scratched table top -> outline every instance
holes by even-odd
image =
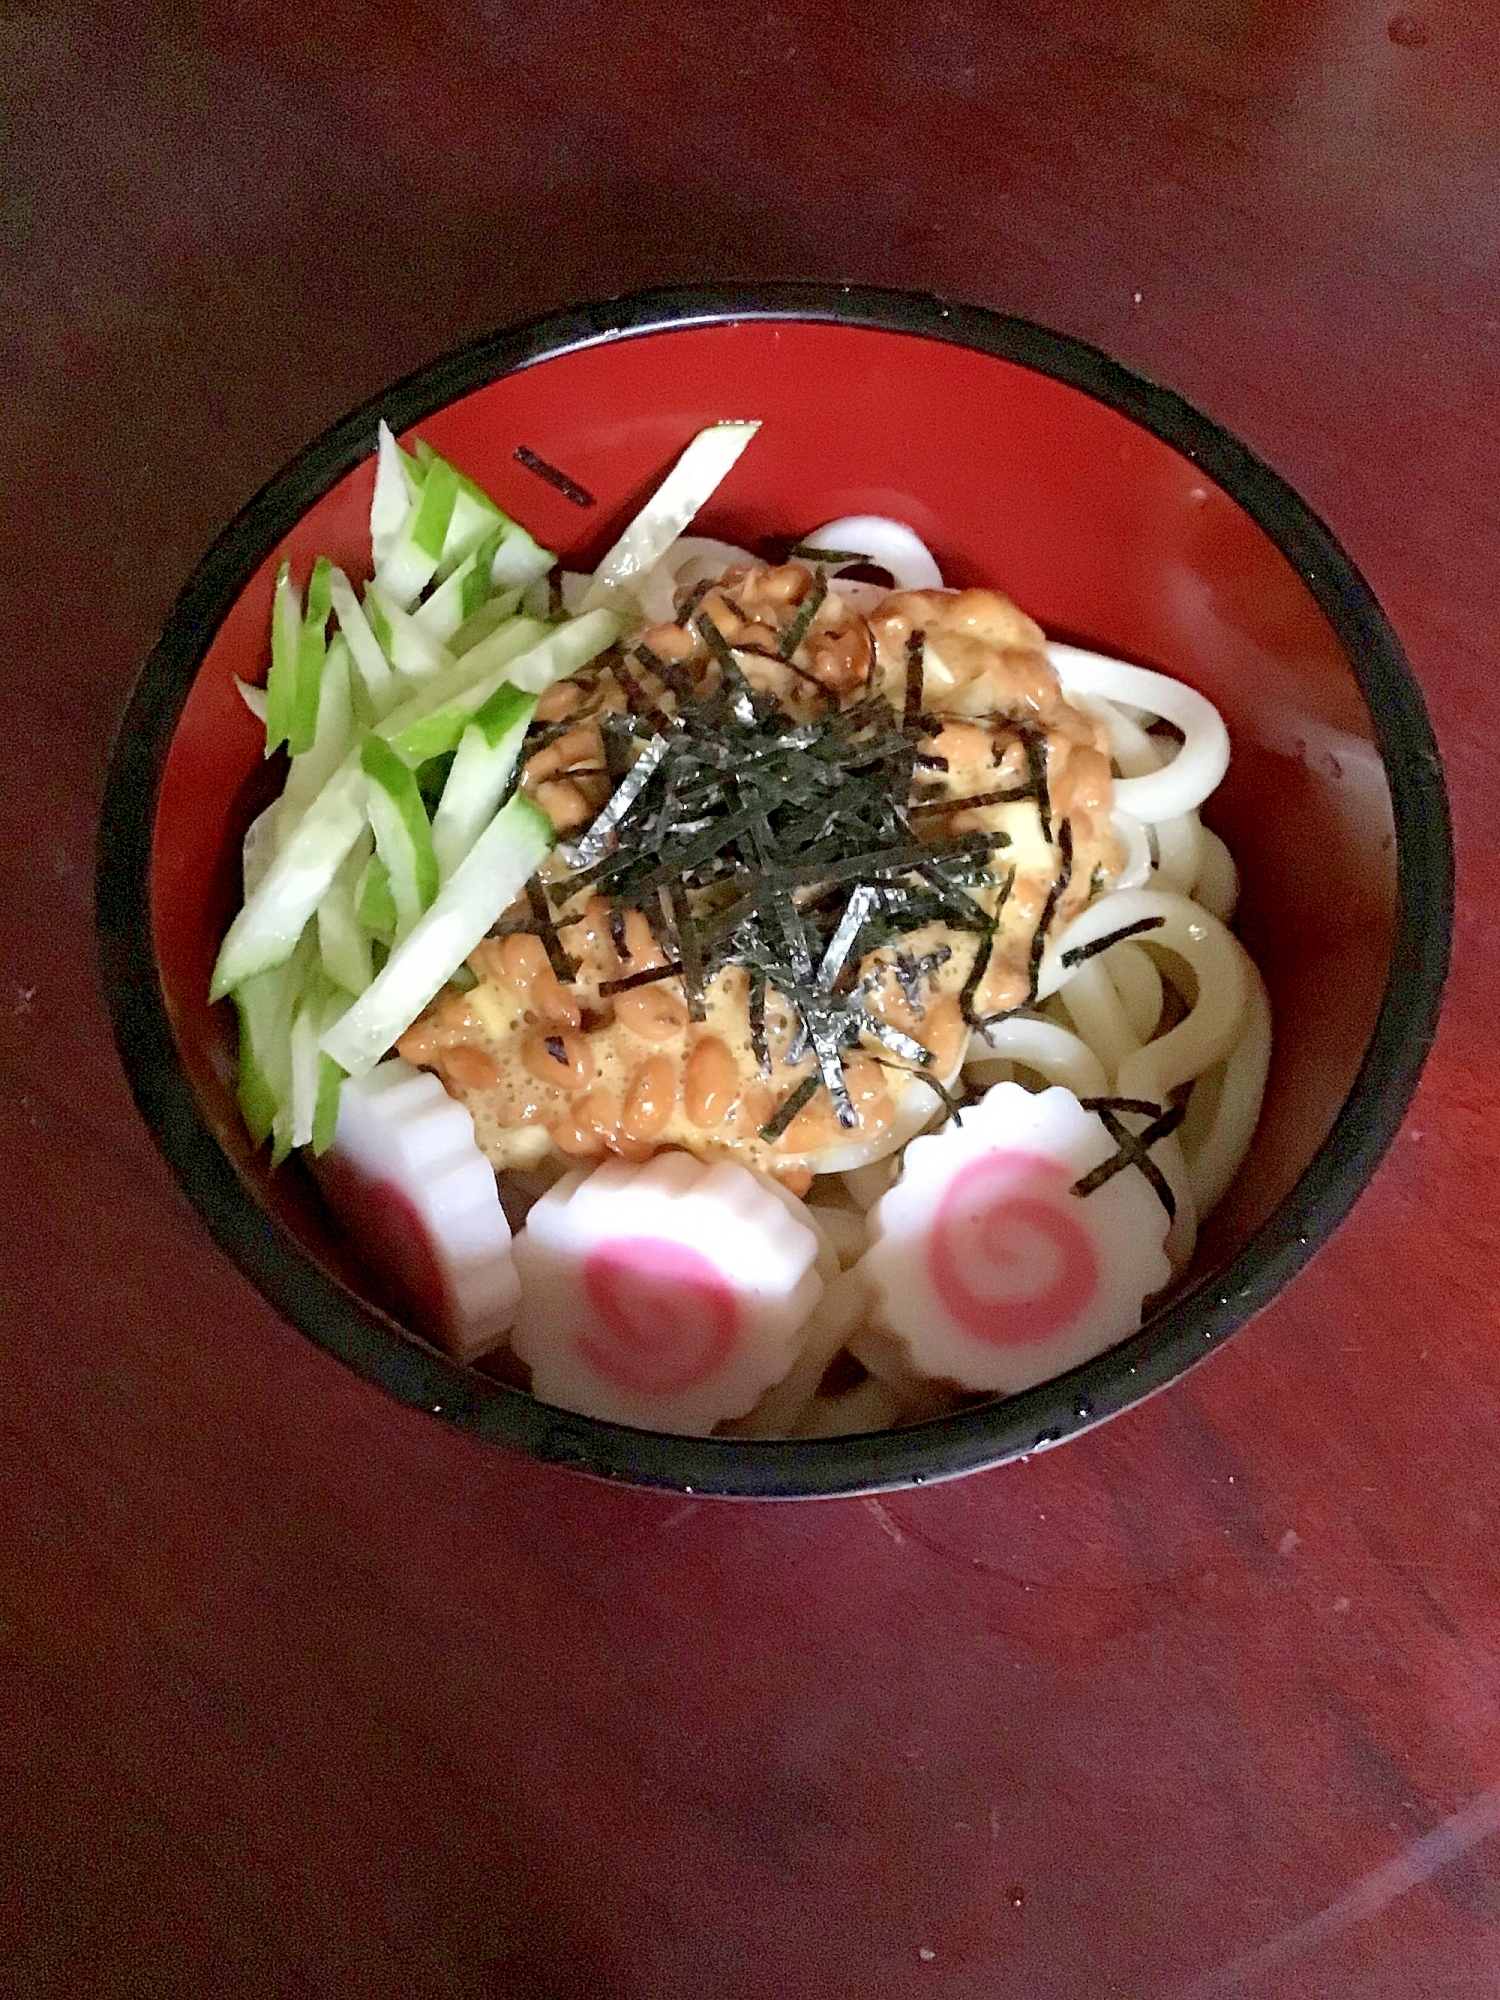
[[[36,0],[3,29],[14,108],[7,420],[6,1230],[3,1830],[6,1990],[32,1996],[406,1996],[1026,2000],[1425,2000],[1500,1991],[1500,1145],[1496,412],[1500,380],[1500,25],[1483,0],[1173,0],[966,7],[922,0],[736,10],[699,0],[482,4],[53,7]],[[113,721],[176,591],[220,526],[299,446],[379,387],[482,329],[645,284],[791,276],[929,289],[1040,319],[1180,391],[1264,455],[1330,523],[1381,596],[1419,675],[1447,763],[1461,868],[1455,963],[1444,1027],[1405,1129],[1352,1219],[1277,1304],[1175,1389],[1052,1455],[924,1493],[775,1509],[614,1491],[483,1449],[380,1397],[283,1324],[211,1244],[136,1117],[114,1055],[92,962],[91,849]]]

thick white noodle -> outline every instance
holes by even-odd
[[[873,1375],[842,1395],[815,1398],[793,1434],[801,1439],[859,1434],[893,1428],[902,1414],[902,1403],[897,1393]]]
[[[742,1437],[770,1437],[791,1435],[813,1401],[827,1367],[869,1310],[870,1290],[865,1279],[851,1271],[832,1278],[800,1332],[803,1346],[790,1372],[767,1392],[746,1416],[722,1427],[726,1434]]]
[[[1145,887],[1151,878],[1154,863],[1146,828],[1141,821],[1128,814],[1113,810],[1110,820],[1124,852],[1123,866],[1115,886],[1118,890]]]
[[[1200,1079],[1190,1100],[1188,1118],[1181,1129],[1188,1171],[1200,1217],[1219,1203],[1243,1160],[1259,1119],[1271,1054],[1271,1010],[1265,986],[1257,967],[1246,957],[1249,991],[1242,1030],[1217,1079],[1206,1126],[1198,1126],[1193,1117],[1198,1092],[1209,1079]]]
[[[1152,1038],[1160,1021],[1164,999],[1161,973],[1149,953],[1136,943],[1126,940],[1100,955],[1100,962],[1110,975],[1124,1007],[1133,1035],[1142,1046]]]
[[[864,515],[840,518],[800,537],[798,546],[862,553],[871,565],[888,571],[897,590],[943,589],[943,577],[932,554],[916,534],[904,524],[887,517]],[[829,578],[832,586],[843,593],[836,576]]]
[[[1197,691],[1170,677],[1071,646],[1048,644],[1047,653],[1069,698],[1088,694],[1146,709],[1180,728],[1185,740],[1176,757],[1166,767],[1116,781],[1114,802],[1119,809],[1149,823],[1196,810],[1221,782],[1229,763],[1229,736],[1219,712]]]
[[[1081,1097],[1105,1095],[1109,1082],[1098,1054],[1082,1039],[1059,1025],[1046,1021],[1017,1016],[992,1024],[971,1034],[965,1071],[973,1073],[988,1067],[987,1059],[1000,1057],[1040,1074],[1048,1084],[1062,1085]],[[1003,1080],[997,1076],[986,1081]]]
[[[1239,1035],[1251,991],[1251,963],[1242,946],[1216,918],[1186,897],[1153,889],[1112,893],[1089,907],[1053,942],[1038,983],[1041,996],[1058,993],[1077,1021],[1079,1009],[1072,990],[1098,963],[1088,959],[1071,971],[1062,963],[1065,953],[1141,920],[1161,918],[1160,926],[1148,934],[1152,947],[1167,950],[1186,962],[1197,989],[1188,1015],[1164,1035],[1122,1056],[1114,1075],[1115,1093],[1165,1104],[1171,1092],[1228,1055]],[[1190,1258],[1196,1237],[1196,1204],[1180,1142],[1173,1134],[1152,1151],[1176,1198],[1177,1213],[1167,1239],[1166,1253],[1178,1269]],[[1083,1012],[1096,1000],[1092,978],[1084,984]],[[1084,1034],[1109,1065],[1112,1050],[1100,1047],[1091,1028]],[[1114,1024],[1114,1048],[1119,1046],[1118,1024]]]
[[[1153,827],[1157,846],[1156,886],[1185,895],[1191,894],[1202,865],[1202,828],[1195,811],[1160,820]]]
[[[1127,1059],[1140,1049],[1143,1040],[1135,1034],[1129,1016],[1114,983],[1098,956],[1079,964],[1060,991],[1060,997],[1080,1037],[1098,1057],[1112,1082]]]
[[[1070,691],[1069,698],[1075,706],[1091,714],[1104,723],[1109,737],[1112,757],[1122,777],[1137,777],[1158,769],[1163,761],[1161,748],[1131,714],[1102,696]]]
[[[1232,853],[1221,837],[1208,828],[1202,828],[1200,834],[1200,868],[1192,891],[1194,898],[1226,925],[1232,920],[1239,898],[1239,874]]]

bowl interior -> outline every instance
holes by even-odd
[[[1203,1232],[1194,1277],[1220,1270],[1285,1198],[1325,1141],[1366,1055],[1392,963],[1397,859],[1390,785],[1365,699],[1336,633],[1310,588],[1263,528],[1190,457],[1091,395],[1028,366],[916,334],[811,320],[751,319],[664,329],[553,354],[447,403],[415,427],[575,568],[596,560],[697,428],[724,417],[757,417],[764,427],[700,520],[701,531],[767,548],[844,513],[882,512],[907,520],[932,547],[950,584],[991,584],[1009,593],[1049,632],[1187,679],[1220,706],[1233,738],[1231,772],[1204,814],[1234,850],[1244,884],[1238,928],[1270,985],[1277,1037],[1263,1120],[1237,1183]],[[368,510],[374,472],[368,460],[330,486],[262,560],[209,640],[168,747],[151,835],[150,921],[167,1015],[201,1111],[245,1185],[309,1256],[374,1309],[390,1311],[297,1169],[271,1174],[249,1147],[234,1103],[230,1010],[206,1004],[210,967],[237,898],[240,835],[278,782],[233,680],[264,680],[273,578],[283,557],[302,575],[316,553],[330,553],[356,578],[368,574]],[[580,508],[515,460],[527,445],[598,498]]]

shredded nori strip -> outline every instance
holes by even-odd
[[[597,990],[601,997],[608,997],[668,978],[680,975],[684,969],[679,961],[669,960],[664,964],[600,983]]]
[[[760,1139],[772,1145],[780,1139],[794,1118],[822,1086],[823,1078],[815,1072],[801,1080],[759,1132]]]
[[[1165,921],[1161,916],[1142,919],[1093,941],[1070,949],[1061,954],[1060,964],[1072,968],[1130,938],[1162,927]]]
[[[1004,803],[1015,803],[1033,795],[1028,788],[1023,790],[999,789],[968,796],[950,796],[926,801],[907,807],[906,814],[908,819],[964,810],[974,810]]]
[[[1119,1149],[1112,1157],[1073,1184],[1071,1191],[1082,1198],[1091,1194],[1129,1165],[1138,1166],[1162,1204],[1170,1221],[1176,1218],[1176,1201],[1170,1186],[1157,1164],[1149,1156],[1148,1148],[1175,1131],[1186,1115],[1186,1103],[1173,1105],[1138,1134],[1131,1133],[1105,1100],[1090,1100],[1090,1107],[1095,1110]]]
[[[694,618],[694,628],[720,666],[723,678],[720,692],[725,696],[742,724],[751,725],[757,720],[752,691],[733,655],[730,645],[713,620],[704,613]]]
[[[805,560],[831,568],[838,568],[871,563],[872,557],[862,552],[818,548],[807,544],[798,544],[789,551],[789,560]]]
[[[612,943],[617,956],[624,962],[629,962],[632,956],[628,946],[625,911],[617,904],[612,903],[608,906],[607,919]]]
[[[1135,1113],[1154,1119],[1162,1113],[1165,1107],[1156,1101],[1143,1099],[1104,1096],[1080,1098],[1083,1109],[1102,1112],[1106,1110]]]
[[[628,815],[671,746],[669,737],[659,735],[646,744],[630,771],[626,773],[583,837],[572,850],[571,863],[574,868],[589,866],[600,855],[611,836]],[[580,775],[576,771],[567,775]]]
[[[858,1115],[850,1096],[839,1052],[840,1046],[838,1032],[826,1021],[804,1015],[823,1082],[828,1091],[841,1129],[852,1130],[858,1125]]]
[[[691,917],[685,890],[678,882],[669,891],[677,933],[684,992],[690,1020],[700,1023],[707,1018],[704,996],[704,965],[702,948]]]
[[[633,713],[644,717],[671,720],[667,713],[622,658],[613,663],[613,672]]]
[[[915,1077],[934,1091],[939,1097],[950,1116],[960,1123],[964,1101],[955,1095],[936,1075],[913,1071],[903,1064],[893,1063],[878,1055],[872,1059],[888,1070]]]
[[[748,1001],[749,1024],[751,1048],[757,1063],[758,1073],[763,1077],[769,1076],[772,1070],[766,1028],[766,1004],[767,982],[765,976],[757,971],[751,973]]]
[[[692,587],[683,605],[676,615],[674,622],[681,627],[686,627],[704,598],[713,587],[713,579],[704,579]]]
[[[1062,859],[1060,869],[1048,891],[1043,910],[1031,942],[1029,963],[1028,1004],[1034,1004],[1037,998],[1040,969],[1047,934],[1059,903],[1071,881],[1073,858],[1072,830],[1070,821],[1064,818],[1058,827],[1058,844]]]
[[[865,1008],[861,1018],[861,1027],[883,1045],[912,1063],[931,1065],[935,1055],[920,1042],[896,1028]]]
[[[1047,774],[1047,744],[1045,734],[1030,724],[1020,724],[1017,730],[1025,749],[1030,777],[1030,787],[1036,798],[1043,840],[1052,841],[1052,819]]]
[[[572,503],[582,508],[593,507],[596,498],[587,489],[524,445],[517,445],[513,455],[517,461],[553,487]]]
[[[554,1034],[546,1036],[544,1045],[548,1054],[555,1060],[561,1063],[566,1061],[566,1046],[563,1038],[559,1035]]]
[[[974,959],[959,996],[960,1011],[965,1021],[975,1026],[974,999],[990,964],[998,924],[987,929],[981,938]]]
[[[925,645],[925,632],[919,628],[908,635],[905,650],[905,681],[902,731],[909,736],[919,733],[922,717],[921,709]],[[942,768],[947,769],[947,759],[942,759]]]
[[[542,943],[555,976],[561,984],[569,984],[576,978],[577,966],[563,946],[552,914],[545,887],[539,876],[533,876],[525,887],[536,935]]]
[[[877,892],[872,885],[861,885],[852,892],[826,951],[819,972],[820,983],[826,988],[832,988],[843,969],[851,948],[858,936]]]
[[[815,575],[815,580],[808,594],[802,601],[792,622],[783,633],[778,644],[778,658],[784,663],[790,663],[792,656],[802,643],[828,592],[827,576],[819,569]]]
[[[700,699],[693,685],[691,677],[681,663],[670,660],[657,653],[642,641],[634,649],[634,657],[674,694],[683,710],[696,706]]]

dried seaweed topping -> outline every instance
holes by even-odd
[[[553,972],[560,983],[567,984],[576,977],[577,966],[562,944],[552,913],[545,886],[539,876],[533,876],[526,885],[526,893],[531,913],[531,928],[541,941]]]
[[[1053,837],[1051,808],[1047,772],[1047,742],[1045,734],[1035,724],[1023,723],[1017,725],[1017,732],[1025,750],[1030,781],[1026,791],[1036,798],[1043,839],[1051,843]]]
[[[513,454],[516,460],[559,492],[572,503],[582,508],[592,507],[596,500],[591,492],[558,468],[524,445],[518,445]]]
[[[784,663],[789,663],[804,639],[812,623],[828,594],[828,585],[825,573],[820,568],[815,574],[814,584],[808,594],[802,601],[792,622],[783,633],[778,645],[778,658]]]
[[[1065,818],[1058,827],[1058,845],[1062,863],[1049,889],[1039,921],[1031,942],[1029,964],[1028,1004],[1034,1004],[1037,998],[1040,969],[1047,935],[1060,900],[1071,882],[1073,855],[1072,824]]]
[[[820,548],[809,544],[798,544],[789,551],[789,560],[803,560],[834,569],[870,563],[872,559],[867,553]]]
[[[675,624],[685,628],[692,619],[703,599],[714,586],[712,579],[704,579],[693,586],[675,617]]]
[[[1172,1189],[1157,1164],[1148,1156],[1150,1147],[1176,1130],[1186,1115],[1186,1102],[1172,1105],[1139,1133],[1132,1133],[1112,1106],[1120,1102],[1127,1109],[1149,1114],[1158,1108],[1138,1100],[1085,1099],[1086,1107],[1095,1110],[1119,1149],[1113,1156],[1074,1183],[1071,1192],[1084,1198],[1131,1164],[1139,1168],[1162,1203],[1169,1219],[1175,1219],[1176,1203]]]
[[[802,1079],[785,1099],[765,1125],[760,1128],[759,1137],[768,1144],[773,1144],[781,1138],[797,1114],[812,1098],[822,1086],[823,1079],[816,1072]]]
[[[1060,964],[1070,969],[1130,938],[1161,928],[1165,920],[1159,916],[1143,918],[1095,940],[1069,949],[1061,954]]]
[[[950,953],[945,948],[918,958],[905,940],[930,925],[992,939],[997,922],[985,907],[999,886],[992,857],[1009,843],[1000,829],[955,836],[943,831],[943,814],[992,802],[986,794],[955,801],[912,798],[920,740],[943,724],[921,711],[920,635],[916,635],[906,711],[867,691],[843,709],[832,695],[813,718],[793,719],[771,694],[755,694],[718,626],[702,611],[691,617],[698,663],[662,659],[646,645],[608,663],[631,708],[600,717],[614,793],[573,845],[560,849],[572,872],[549,883],[557,907],[592,888],[607,904],[623,977],[600,983],[603,997],[661,978],[680,978],[689,1009],[702,1019],[708,990],[724,967],[740,964],[748,975],[751,1044],[761,1075],[774,1073],[766,1029],[766,997],[774,987],[791,1015],[781,1061],[793,1069],[812,1054],[817,1078],[846,1129],[856,1118],[843,1071],[844,1052],[855,1045],[880,1046],[911,1067],[929,1071],[933,1059],[920,1041],[880,1020],[859,970],[877,950],[899,959],[896,978],[915,1020],[921,1018],[924,987]],[[669,964],[631,972],[626,963],[621,905],[649,911],[660,899]],[[551,914],[533,898],[533,926],[544,939]]]
[[[920,732],[923,717],[921,709],[925,647],[925,633],[919,629],[908,634],[905,649],[905,680],[902,731],[909,736]],[[943,768],[947,769],[947,759],[939,760]]]
[[[625,976],[600,982],[597,990],[601,997],[608,997],[668,978],[678,976],[684,971],[680,961],[670,959],[661,965],[645,969]]]

